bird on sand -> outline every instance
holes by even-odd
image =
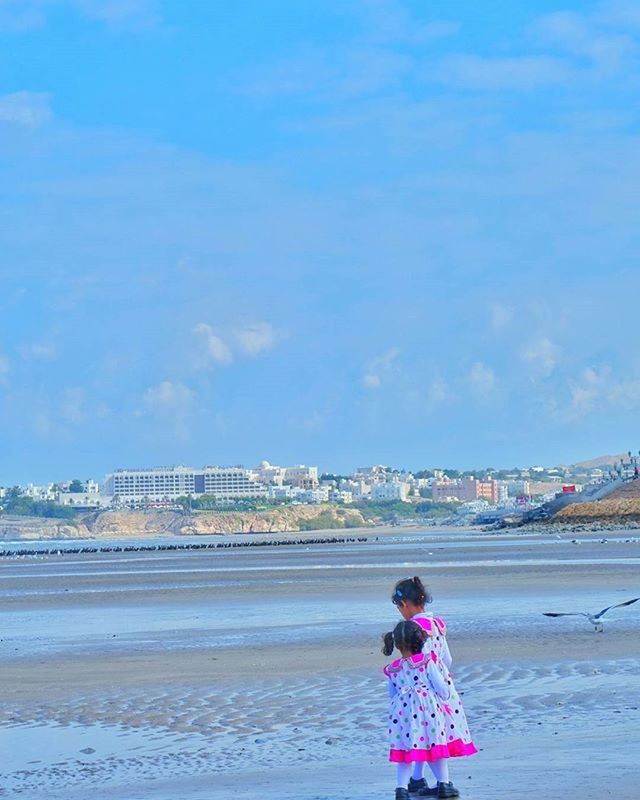
[[[631,605],[640,600],[640,596],[633,599],[620,603],[609,606],[594,614],[583,612],[543,612],[543,615],[549,617],[576,616],[584,616],[594,627],[594,632],[604,632],[604,626],[602,618],[606,613],[612,609]]]

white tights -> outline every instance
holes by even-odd
[[[443,758],[432,762],[427,762],[437,782],[449,783],[449,775],[447,759]],[[414,764],[413,777],[414,780],[420,780],[424,774],[424,766],[425,762],[417,762]],[[402,784],[398,784],[398,786],[402,786]]]
[[[408,763],[397,763],[397,777],[396,788],[403,788],[407,789],[412,769],[412,764]]]

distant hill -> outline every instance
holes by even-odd
[[[589,469],[606,466],[609,467],[620,461],[620,459],[627,456],[626,452],[625,454],[615,455],[607,455],[576,463],[574,466]]]

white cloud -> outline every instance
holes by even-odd
[[[611,75],[620,71],[628,58],[636,49],[633,39],[626,34],[604,31],[587,15],[564,11],[545,15],[537,22],[537,32],[544,42],[556,46],[570,55],[588,59],[601,74]]]
[[[88,20],[95,20],[113,28],[147,28],[155,26],[160,20],[154,0],[0,0],[0,30],[12,33],[21,33],[46,26],[49,13],[58,8],[67,8]]]
[[[222,338],[215,334],[211,326],[205,323],[200,323],[195,326],[194,332],[204,339],[205,353],[208,360],[220,364],[230,364],[233,360],[233,355],[229,346]]]
[[[34,128],[44,124],[51,118],[50,101],[50,95],[46,93],[38,93],[22,91],[0,96],[0,122],[10,123],[26,127]]]
[[[86,420],[87,416],[85,408],[85,390],[80,387],[67,388],[64,392],[60,410],[60,417],[67,423],[76,425],[80,424]]]
[[[604,4],[597,15],[598,20],[611,25],[620,25],[627,29],[630,27],[640,27],[640,6],[636,0],[612,0]]]
[[[427,393],[427,403],[430,408],[434,408],[442,404],[451,399],[451,395],[448,383],[441,377],[437,377],[432,380]]]
[[[552,374],[555,369],[560,352],[559,348],[549,338],[543,337],[532,342],[522,351],[521,356],[524,361],[529,363],[541,374],[546,377]]]
[[[44,341],[22,346],[20,350],[23,357],[44,360],[54,360],[57,356],[57,346],[52,342]]]
[[[376,389],[380,388],[381,384],[381,380],[379,376],[374,374],[365,374],[362,378],[362,383],[365,388],[372,389]]]
[[[567,82],[571,76],[571,70],[562,60],[548,56],[492,57],[486,58],[470,54],[446,56],[437,66],[432,77],[446,84],[462,88],[481,90],[531,90],[541,86],[556,85]]]
[[[162,423],[162,435],[168,434],[170,438],[182,441],[188,440],[190,432],[189,427],[189,421],[193,406],[194,392],[183,383],[166,380],[150,387],[145,391],[143,399],[147,409],[157,421]],[[141,412],[137,411],[134,416],[141,416]]]
[[[258,322],[236,331],[234,335],[240,349],[245,355],[251,356],[255,356],[264,351],[271,349],[275,344],[278,338],[275,330],[271,324],[264,322]]]
[[[89,18],[104,22],[110,26],[119,26],[125,24],[129,26],[133,24],[148,27],[159,23],[159,16],[152,0],[72,0],[72,4],[80,13]]]
[[[604,384],[610,373],[608,366],[599,370],[589,366],[582,371],[579,381],[571,382],[569,386],[570,403],[567,409],[565,409],[564,416],[573,421],[580,419],[594,409],[598,400],[601,396]]]
[[[372,359],[369,363],[366,371],[362,379],[362,383],[365,388],[373,390],[379,389],[382,385],[383,379],[383,375],[390,370],[400,354],[400,349],[393,347],[387,350],[382,354]]]
[[[472,389],[475,394],[481,397],[488,397],[494,391],[496,383],[496,378],[492,369],[481,362],[475,362],[472,366],[469,372],[468,379]]]
[[[513,310],[497,302],[492,304],[490,309],[491,321],[491,325],[494,331],[500,331],[509,325],[513,317]]]
[[[197,368],[206,368],[212,364],[227,365],[232,363],[236,356],[255,357],[274,347],[280,335],[269,322],[257,322],[240,327],[222,336],[207,323],[201,322],[196,325],[193,330],[200,340],[201,344],[201,351],[196,360]]]
[[[158,384],[149,388],[145,391],[144,398],[145,404],[152,410],[162,410],[183,409],[189,405],[193,396],[193,392],[188,387],[181,383],[176,383],[166,380]]]
[[[398,0],[365,0],[358,7],[362,29],[359,40],[374,43],[393,45],[423,44],[454,35],[461,27],[460,23],[447,20],[433,20],[426,22],[417,14],[413,14],[406,3]]]
[[[640,408],[640,378],[636,376],[626,376],[622,379],[617,378],[609,364],[598,367],[588,367],[582,370],[578,379],[569,382],[569,404],[562,410],[561,417],[570,422],[578,422],[593,412],[615,412],[628,411]]]

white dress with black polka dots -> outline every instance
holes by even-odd
[[[399,659],[386,667],[384,671],[390,683],[390,702],[388,722],[388,731],[390,747],[390,760],[396,762],[434,761],[443,758],[471,755],[477,751],[471,739],[462,704],[446,668],[436,664],[435,654],[430,653]]]

